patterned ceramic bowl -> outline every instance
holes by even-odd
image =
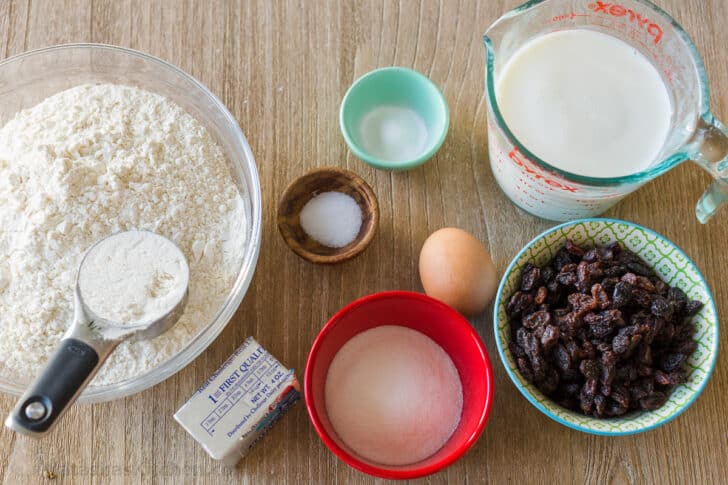
[[[568,427],[592,434],[617,436],[633,434],[653,429],[674,419],[690,406],[706,386],[716,364],[718,345],[718,323],[716,307],[712,295],[704,278],[691,260],[678,247],[662,236],[637,224],[613,219],[584,219],[566,223],[553,228],[536,237],[516,256],[507,269],[498,290],[494,315],[494,327],[498,352],[509,376],[521,393],[538,409],[552,419]],[[553,257],[567,238],[582,246],[604,245],[617,240],[641,257],[666,283],[683,289],[690,299],[696,299],[706,303],[701,311],[693,317],[696,328],[694,338],[699,346],[687,363],[689,372],[687,382],[676,387],[665,405],[654,411],[633,412],[619,418],[599,419],[586,416],[566,409],[552,401],[521,376],[509,349],[510,329],[505,310],[510,295],[516,290],[522,269],[527,263],[544,264]]]

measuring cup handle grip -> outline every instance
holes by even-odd
[[[30,436],[40,436],[50,431],[56,422],[76,399],[100,366],[101,360],[96,350],[83,341],[73,338],[65,338],[60,343],[41,372],[21,398],[6,420],[6,427]]]
[[[716,212],[721,206],[728,203],[728,128],[709,113],[699,121],[693,140],[693,152],[691,158],[705,169],[715,180],[703,195],[696,205],[696,215],[701,223],[706,223]]]

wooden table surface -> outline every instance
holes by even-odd
[[[487,162],[486,109],[483,93],[483,32],[502,13],[518,4],[517,0],[392,0],[365,2],[309,0],[252,1],[40,0],[0,0],[0,58],[54,44],[83,41],[114,44],[142,50],[167,60],[195,76],[221,98],[241,124],[256,157],[263,190],[264,234],[256,276],[237,314],[212,346],[184,370],[152,389],[116,402],[74,408],[55,432],[42,441],[32,441],[0,428],[0,475],[6,484],[49,482],[46,473],[55,474],[54,483],[371,483],[375,481],[342,464],[323,446],[310,424],[303,403],[296,406],[236,469],[228,469],[210,459],[172,418],[173,413],[249,334],[301,375],[309,348],[318,330],[334,312],[357,297],[388,289],[421,290],[416,268],[419,249],[429,233],[443,226],[458,226],[474,233],[489,248],[500,272],[527,241],[553,224],[518,211],[497,188]],[[722,354],[706,391],[686,413],[660,429],[632,437],[610,438],[585,435],[552,422],[524,400],[507,377],[496,353],[490,311],[471,321],[486,342],[494,367],[496,387],[492,416],[479,443],[454,466],[422,482],[451,483],[613,482],[618,483],[726,483],[725,460],[728,455],[728,359]],[[408,66],[427,74],[443,89],[451,110],[450,134],[435,159],[408,173],[386,173],[369,168],[348,151],[338,128],[338,109],[341,98],[354,79],[372,69],[392,65]],[[275,227],[276,200],[290,180],[313,168],[329,165],[344,166],[362,175],[377,192],[382,210],[380,228],[370,248],[358,259],[337,267],[308,265],[287,249]],[[704,227],[694,219],[694,205],[710,178],[687,163],[637,191],[607,214],[634,221],[668,236],[696,261],[713,289],[722,320],[727,318],[728,298],[728,209]],[[728,69],[726,60],[728,4],[725,0],[662,0],[662,5],[690,32],[705,60],[712,85],[714,113],[728,122]],[[11,396],[1,396],[0,415],[5,416],[15,402]]]

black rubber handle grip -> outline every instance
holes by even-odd
[[[80,391],[94,374],[99,363],[99,354],[91,347],[82,341],[72,338],[66,338],[61,341],[58,347],[50,357],[44,369],[27,390],[10,416],[15,425],[32,434],[47,432],[68,406],[72,404]]]

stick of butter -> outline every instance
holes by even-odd
[[[199,442],[211,457],[234,466],[300,397],[300,387],[292,369],[287,369],[252,338],[248,337],[229,359],[214,373],[173,416],[195,440]]]

